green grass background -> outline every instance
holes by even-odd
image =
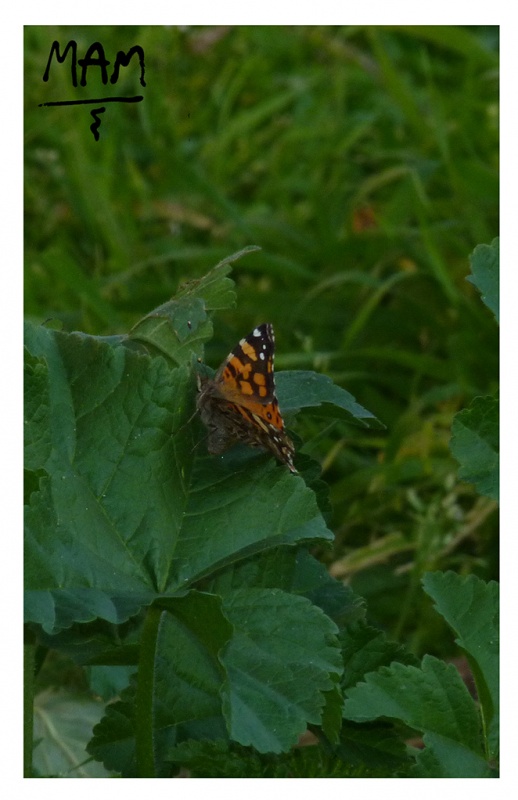
[[[170,297],[182,281],[200,276],[221,259],[251,243],[263,248],[235,264],[238,307],[215,318],[215,338],[207,349],[207,362],[215,367],[239,338],[263,320],[273,322],[277,339],[276,369],[305,368],[324,372],[384,422],[386,430],[372,434],[344,423],[302,416],[294,427],[304,450],[321,462],[332,505],[329,522],[336,535],[335,550],[319,553],[334,575],[347,580],[367,599],[370,617],[419,652],[448,654],[449,640],[422,594],[419,582],[424,570],[449,568],[488,579],[497,577],[497,506],[460,481],[448,446],[453,415],[476,395],[494,393],[498,384],[498,329],[476,290],[467,281],[470,251],[498,235],[498,27],[87,27],[78,27],[26,27],[25,32],[25,314],[36,322],[59,319],[65,329],[104,335],[125,332],[144,314]],[[70,64],[52,63],[49,82],[42,80],[53,40],[63,47],[74,38],[80,58],[95,40],[103,45],[108,61],[137,43],[145,50],[146,88],[140,86],[136,58],[114,85],[102,85],[99,68],[89,67],[86,87],[72,88]],[[144,94],[142,104],[108,104],[96,143],[90,130],[90,107],[39,108],[44,101],[110,96]]]

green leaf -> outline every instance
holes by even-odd
[[[411,771],[411,777],[426,778],[479,778],[496,777],[494,772],[485,760],[479,754],[460,744],[438,734],[427,734],[424,738],[426,748],[416,754],[416,763]]]
[[[32,494],[26,517],[26,585],[30,590],[112,588],[117,596],[130,592],[144,594],[164,584],[174,538],[174,522],[185,503],[185,478],[174,458],[175,454],[188,453],[190,443],[187,428],[175,439],[171,436],[187,419],[187,393],[190,377],[187,369],[168,370],[164,361],[136,354],[123,347],[112,347],[94,338],[75,334],[70,335],[27,326],[26,341],[39,357],[45,355],[49,367],[50,383],[49,429],[52,445],[50,457],[41,465],[48,475],[40,483],[40,492]]]
[[[224,594],[231,590],[248,587],[261,588],[277,588],[290,593],[304,596],[314,604],[319,607],[339,626],[349,624],[364,616],[363,601],[348,587],[330,576],[324,564],[318,561],[303,547],[296,549],[285,547],[270,550],[219,571],[214,580],[208,583],[208,589],[219,594]]]
[[[357,722],[371,721],[383,717],[399,720],[408,726],[423,733],[423,740],[441,766],[441,770],[449,770],[451,766],[450,760],[444,761],[442,744],[447,743],[458,752],[468,752],[479,763],[482,758],[478,715],[474,703],[454,666],[446,664],[428,655],[423,658],[421,668],[396,663],[366,675],[365,682],[347,690],[344,714],[345,718]],[[468,772],[464,772],[466,761],[461,759],[458,767],[450,777],[474,777]]]
[[[122,777],[136,777],[135,732],[134,707],[134,687],[129,687],[121,693],[121,700],[107,705],[105,717],[93,728],[93,736],[87,746],[87,751],[97,760],[103,763],[106,769],[121,773]]]
[[[452,426],[452,436],[450,447],[452,454],[460,464],[459,478],[469,483],[474,484],[478,492],[498,501],[499,491],[499,407],[497,399],[490,397],[478,397],[473,400],[468,408],[457,413],[454,418]]]
[[[477,690],[483,713],[484,727],[488,738],[490,757],[495,759],[498,753],[499,699],[499,618],[498,585],[494,581],[486,583],[473,575],[460,576],[452,572],[437,572],[426,574],[423,578],[424,589],[434,600],[436,608],[457,635],[456,642],[467,654],[474,674]]]
[[[336,627],[325,615],[306,600],[278,590],[244,589],[228,593],[222,598],[191,590],[184,598],[163,598],[147,615],[152,624],[141,641],[141,655],[135,688],[123,693],[121,701],[107,707],[106,715],[96,728],[88,750],[111,768],[128,776],[145,773],[142,764],[148,752],[156,763],[156,775],[163,773],[167,746],[187,738],[219,739],[228,737],[263,752],[288,750],[310,723],[321,724],[324,713],[331,729],[342,703],[338,682],[341,666],[340,654],[334,635]],[[134,727],[133,719],[139,719],[139,728]],[[158,610],[158,624],[153,623]]]
[[[412,764],[407,753],[405,744],[392,726],[385,722],[366,724],[361,725],[343,720],[339,744],[336,750],[336,755],[346,763],[350,765],[367,768],[382,776],[393,775],[395,770],[405,769]]]
[[[383,632],[369,626],[361,620],[354,625],[350,625],[339,633],[344,663],[344,672],[342,680],[343,689],[353,686],[363,679],[366,674],[383,666],[389,666],[392,662],[396,661],[406,664],[417,664],[417,659],[402,646],[388,640]]]
[[[24,621],[40,624],[45,632],[52,633],[65,629],[77,622],[85,623],[99,618],[117,626],[137,614],[141,607],[150,604],[156,595],[153,591],[131,592],[121,595],[114,592],[109,594],[103,589],[87,588],[72,585],[68,590],[57,587],[46,590],[33,590],[26,588],[24,595]],[[32,566],[33,559],[30,553],[31,544],[27,544],[25,563]],[[28,587],[31,577],[26,574],[26,584]],[[47,541],[47,534],[43,534],[43,541]],[[50,547],[51,538],[49,533],[48,538]],[[49,582],[55,580],[49,575]]]
[[[181,300],[173,299],[156,308],[137,323],[130,332],[129,336],[131,340],[143,343],[147,346],[151,345],[151,352],[155,352],[172,359],[175,364],[180,365],[188,363],[192,353],[197,357],[201,357],[204,343],[212,337],[212,324],[206,313],[204,302],[201,298],[191,297],[186,297]]]
[[[183,285],[176,294],[176,298],[181,300],[188,297],[202,298],[207,310],[211,312],[225,310],[235,305],[234,281],[227,277],[231,270],[231,265],[243,256],[255,252],[260,251],[260,247],[252,245],[246,247],[222,260],[202,278],[190,281]]]
[[[234,282],[227,277],[231,269],[231,264],[242,256],[260,249],[255,246],[250,246],[224,259],[206,275],[199,279],[190,281],[180,288],[175,297],[152,311],[136,324],[130,332],[130,339],[152,346],[153,350],[180,365],[189,363],[193,358],[201,358],[203,354],[203,344],[212,337],[213,330],[209,312],[226,309],[235,305]]]
[[[333,537],[323,521],[314,496],[301,479],[293,475],[267,455],[257,458],[251,448],[243,448],[221,460],[205,456],[197,462],[188,503],[175,553],[174,585],[178,586],[207,575],[212,571],[236,562],[236,556],[247,557],[272,547],[321,539],[330,541]]]
[[[484,303],[493,313],[498,323],[499,320],[499,238],[495,238],[490,245],[482,244],[476,247],[470,257],[471,275],[466,278],[469,282],[475,285],[480,292]]]
[[[25,347],[24,352],[24,463],[26,470],[38,470],[46,461],[50,455],[52,445],[49,424],[50,420],[49,377],[47,364],[45,358],[38,358],[31,355]]]
[[[313,492],[270,457],[242,447],[220,460],[203,455],[192,437],[200,423],[191,423],[195,386],[190,370],[185,366],[169,369],[163,359],[150,357],[94,337],[63,333],[26,325],[26,347],[40,362],[29,389],[36,397],[44,358],[48,368],[48,410],[27,420],[30,464],[43,470],[38,492],[33,492],[26,510],[26,556],[27,620],[40,623],[49,633],[78,621],[88,621],[99,617],[119,624],[162,593],[174,593],[212,571],[273,546],[332,537],[321,516]],[[52,446],[36,451],[33,442],[45,441],[45,430]],[[35,453],[46,459],[38,465]]]
[[[184,598],[163,599],[158,605],[166,611],[162,614],[153,669],[154,691],[153,703],[156,727],[160,728],[221,715],[220,690],[226,675],[218,655],[233,637],[233,629],[227,618],[220,597],[191,590]]]
[[[212,736],[226,735],[221,709],[221,687],[225,678],[225,672],[218,658],[218,654],[232,634],[232,628],[222,613],[220,598],[194,591],[181,598],[165,598],[147,613],[147,620],[158,619],[158,625],[147,628],[148,634],[141,637],[139,669],[134,684],[123,693],[120,701],[107,707],[105,716],[96,727],[88,751],[110,768],[118,771],[127,777],[143,776],[145,759],[149,755],[157,775],[163,774],[165,749],[180,736],[192,736],[200,726],[208,726],[205,735],[212,730]],[[139,726],[134,725],[134,719],[139,719]]]
[[[328,376],[310,371],[300,370],[282,371],[276,374],[276,386],[280,405],[283,412],[288,414],[303,408],[317,408],[320,415],[342,418],[375,429],[385,428],[383,424],[370,412],[357,403],[355,399],[350,393],[333,383]]]
[[[234,628],[234,634],[222,656],[228,677],[224,690],[223,708],[231,738],[243,745],[251,745],[260,752],[282,752],[294,745],[309,723],[320,725],[326,700],[325,694],[335,687],[342,669],[340,654],[335,637],[338,628],[320,610],[301,597],[293,596],[278,590],[238,590],[224,598],[224,611]]]

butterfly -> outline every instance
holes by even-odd
[[[287,465],[291,472],[297,473],[293,463],[294,445],[286,433],[275,390],[274,373],[274,356],[275,342],[273,326],[267,322],[258,326],[238,343],[223,362],[212,379],[198,374],[198,388],[197,405],[202,421],[208,430],[208,451],[212,454],[220,454],[237,442],[270,450],[280,462]]]

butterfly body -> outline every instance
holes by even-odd
[[[274,371],[274,354],[275,340],[271,324],[265,323],[257,327],[234,348],[221,365],[212,379],[205,376],[199,375],[199,391],[197,403],[201,418],[208,430],[208,451],[213,454],[220,454],[237,442],[268,449],[293,472],[297,472],[293,464],[294,450],[293,444],[286,433],[275,392]]]

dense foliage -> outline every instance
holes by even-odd
[[[485,776],[495,774],[498,751],[497,679],[498,313],[498,29],[407,27],[382,28],[25,28],[26,198],[26,503],[27,661],[26,722],[37,774],[175,775],[181,769],[198,776]],[[216,462],[205,454],[201,424],[193,415],[197,357],[216,367],[240,337],[265,320],[276,327],[279,400],[296,443],[299,478],[253,450],[238,447]],[[41,81],[51,44],[75,39],[81,54],[97,40],[110,58],[138,43],[146,53],[146,88],[140,87],[138,69],[123,69],[115,91],[90,67],[87,87],[72,88],[68,66],[55,64],[48,84]],[[111,94],[145,94],[142,104],[108,106],[95,142],[88,106],[37,107],[50,100]],[[306,728],[313,747],[293,748]],[[53,719],[53,742],[44,726]]]

